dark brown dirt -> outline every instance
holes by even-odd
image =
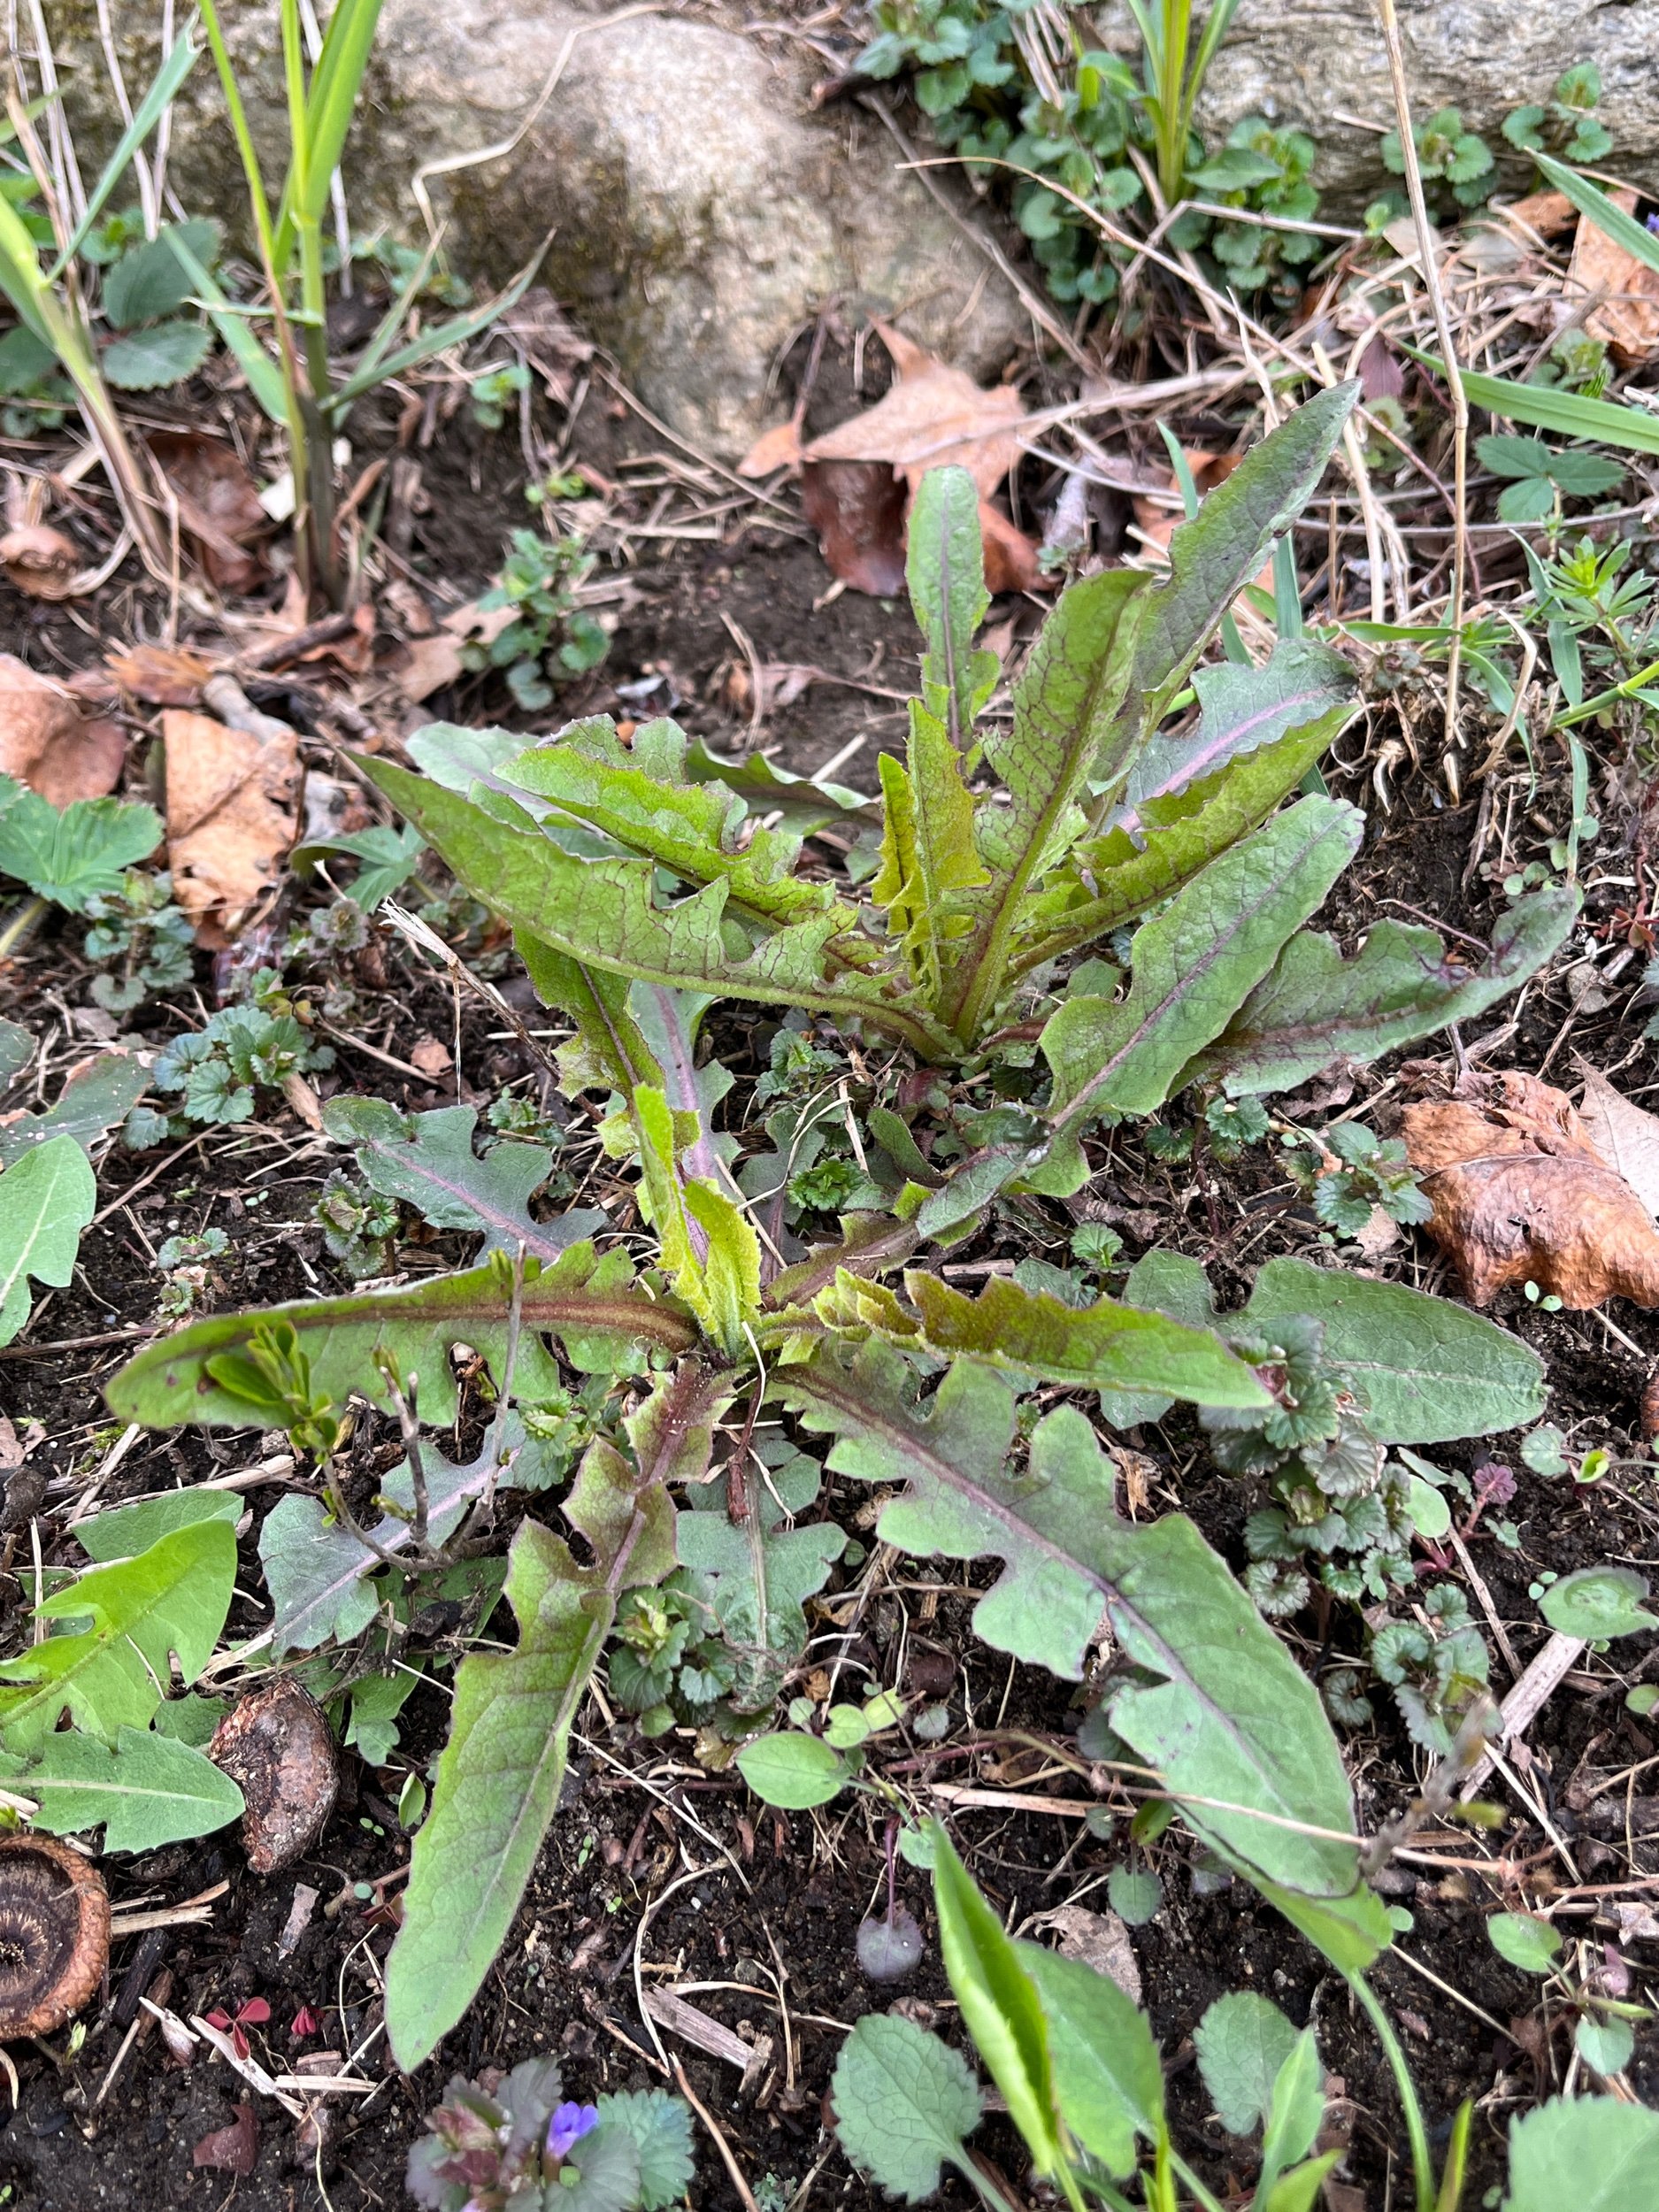
[[[376,1775],[348,1752],[340,1807],[317,1848],[281,1875],[254,1877],[233,1832],[106,1868],[118,1906],[171,1906],[226,1881],[206,1923],[124,1938],[83,2033],[17,2050],[22,2103],[0,2131],[0,2183],[27,2212],[170,2203],[304,2212],[397,2205],[405,2148],[448,2074],[557,2051],[572,2093],[649,2085],[662,2076],[637,1990],[694,1984],[696,2005],[772,2055],[749,2079],[667,2036],[766,2212],[811,2189],[857,2205],[872,2199],[825,2132],[827,2083],[843,2028],[894,1995],[863,1980],[851,1946],[883,1867],[880,1831],[859,1807],[788,1821],[758,1809],[733,1777],[704,1773],[681,1740],[647,1745],[589,1707],[563,1807],[512,1933],[471,2014],[427,2067],[347,2105],[321,2154],[300,2149],[292,2122],[261,2098],[257,2168],[246,2180],[192,2165],[194,2147],[233,2119],[240,2085],[222,2062],[173,2067],[152,2025],[120,2056],[139,1995],[165,1968],[180,2016],[265,1999],[271,2019],[249,2030],[255,2055],[278,2073],[303,2051],[359,2052],[370,2077],[382,2066],[378,1985],[407,1846],[392,1808],[401,1774],[437,1750],[445,1699],[426,1688],[408,1707],[396,1770]],[[1659,1879],[1659,1804],[1638,1773],[1596,1798],[1597,1781],[1655,1757],[1653,1729],[1624,1709],[1625,1687],[1651,1663],[1635,1643],[1584,1661],[1528,1732],[1529,1778],[1561,1847],[1511,1798],[1502,1879],[1398,1864],[1387,1893],[1414,1916],[1400,1947],[1428,1972],[1391,1962],[1376,1977],[1420,2081],[1438,2143],[1464,2095],[1478,2103],[1468,2204],[1497,2179],[1507,2120],[1566,2073],[1572,2016],[1491,1952],[1486,1914],[1568,1882],[1567,1851],[1584,1886]],[[38,1512],[46,1560],[72,1557],[61,1519],[120,1440],[98,1396],[130,1332],[156,1324],[154,1247],[165,1234],[217,1225],[231,1236],[205,1302],[224,1310],[338,1282],[311,1210],[331,1156],[285,1111],[157,1157],[111,1155],[73,1286],[44,1302],[22,1345],[0,1355],[0,1409],[47,1432],[7,1490],[0,1639],[15,1648],[33,1596],[29,1521]],[[727,540],[684,544],[641,568],[605,666],[549,712],[668,710],[722,750],[764,742],[784,766],[814,770],[862,737],[839,776],[869,788],[878,749],[901,738],[915,638],[902,609],[830,590],[814,545],[751,517]],[[1206,2004],[1229,1988],[1255,1987],[1317,2026],[1350,2144],[1349,2178],[1380,2208],[1403,2142],[1386,2070],[1340,1984],[1242,1885],[1194,1886],[1191,1847],[1172,1830],[1142,1855],[1164,1883],[1163,1909],[1133,1939],[1181,2142],[1217,2191],[1248,2185],[1255,2154],[1210,2118],[1190,2041]],[[1523,1664],[1544,1638],[1532,1587],[1539,1573],[1610,1558],[1651,1567],[1656,1547],[1651,1467],[1637,1436],[1638,1400],[1659,1351],[1659,1318],[1620,1308],[1614,1337],[1595,1316],[1545,1315],[1516,1296],[1498,1310],[1548,1362],[1553,1415],[1574,1443],[1613,1450],[1614,1471],[1589,1488],[1532,1475],[1509,1438],[1447,1448],[1441,1460],[1465,1471],[1487,1452],[1515,1468],[1517,1495],[1469,1530],[1468,1549]],[[860,1631],[874,1673],[889,1680],[909,1624],[959,1661],[941,1776],[1064,1797],[1071,1780],[996,1734],[993,1723],[1061,1740],[1078,1720],[1068,1687],[1007,1666],[972,1642],[958,1577],[901,1563]],[[1123,1132],[1105,1148],[1093,1195],[1161,1214],[1160,1238],[1205,1256],[1231,1290],[1275,1250],[1317,1251],[1317,1224],[1255,1156],[1207,1193],[1199,1171],[1160,1166]],[[1408,770],[1328,920],[1351,938],[1400,901],[1479,934],[1498,895],[1462,879],[1476,817]],[[414,537],[412,572],[469,593],[486,582],[500,534],[522,519],[517,449],[457,420],[424,457],[431,510]],[[1126,1841],[1082,1834],[1074,1819],[977,1807],[954,1816],[972,1869],[1010,1924],[1101,1886]],[[422,1035],[449,1039],[454,1009],[392,950],[321,1087],[367,1089],[418,1110],[457,1095],[396,1070]],[[142,596],[130,590],[69,613],[4,601],[4,644],[43,669],[81,665],[134,634]],[[1179,1503],[1237,1561],[1247,1490],[1208,1471],[1179,1423],[1135,1439],[1155,1462],[1155,1502]],[[190,1432],[138,1439],[100,1486],[104,1502],[257,1463],[260,1439]],[[4,1011],[37,1026],[87,1002],[76,929],[50,925],[0,977]],[[1350,1743],[1363,1829],[1400,1811],[1425,1764],[1386,1713]],[[813,665],[852,684],[818,682],[755,730],[733,679],[758,660]],[[1606,1899],[1587,1894],[1564,1916],[1594,1957],[1606,1944],[1643,1995],[1655,1984],[1659,1947],[1644,1934],[1622,1945]],[[528,1072],[486,1018],[465,1014],[460,1094],[482,1099]],[[906,2003],[952,2028],[924,1878],[902,1869],[900,1886],[931,1941]],[[256,1634],[265,1620],[254,1535],[280,1488],[252,1488],[231,1636]],[[1567,999],[1533,994],[1508,1052],[1538,1066],[1567,1017]],[[1357,1647],[1356,1624],[1339,1615],[1292,1624],[1304,1660],[1325,1668]],[[575,442],[603,471],[649,443],[637,425],[600,417]],[[503,718],[505,694],[481,678],[429,704],[434,718]],[[1586,1019],[1571,1042],[1609,1067],[1636,1041],[1612,1010]],[[739,2200],[705,2138],[693,2201],[725,2208]],[[1025,2170],[1008,2124],[993,2118],[976,2140],[1018,2183]],[[1630,2078],[1644,2099],[1659,2097],[1659,2042],[1645,2031]],[[187,992],[137,1023],[156,1041],[196,1016]],[[296,1946],[278,1945],[300,1883],[319,1896]],[[275,684],[269,701],[304,723],[311,689]],[[1446,1287],[1426,1249],[1406,1242],[1406,1274]],[[1005,1228],[951,1256],[970,1263],[1012,1248]],[[1632,1093],[1659,1077],[1647,1047],[1620,1074]],[[1363,1077],[1384,1119],[1394,1070]],[[1591,895],[1591,923],[1609,926],[1612,890]],[[363,1425],[365,1478],[385,1431]],[[831,1494],[829,1510],[855,1517],[863,1500]],[[464,1248],[436,1239],[434,1264]],[[303,2007],[318,2031],[292,2037]]]

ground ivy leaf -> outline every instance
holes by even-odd
[[[858,2021],[842,2045],[831,2084],[837,2135],[849,2157],[888,2193],[916,2204],[938,2192],[943,2165],[966,2166],[964,2139],[979,2122],[982,2104],[972,2069],[958,2052],[899,2016],[868,2014]]]
[[[596,2106],[601,2123],[622,2127],[633,2140],[639,2162],[638,2202],[641,2212],[658,2212],[684,2194],[695,2173],[689,2109],[681,2098],[649,2091],[617,2093],[599,2097]]]
[[[1279,2007],[1253,1992],[1231,1992],[1208,2007],[1194,2035],[1199,2066],[1207,2090],[1225,2128],[1235,2135],[1248,2135],[1271,2112],[1276,2080],[1298,2044],[1297,2031]]]
[[[1509,2185],[1502,2212],[1647,2212],[1653,2201],[1653,2177],[1659,2169],[1659,2111],[1607,2096],[1552,2101],[1510,2124]]]
[[[31,1279],[61,1288],[70,1282],[82,1230],[91,1220],[96,1206],[96,1181],[82,1149],[71,1135],[54,1136],[0,1173],[0,1344],[10,1343],[25,1325],[32,1310]]]
[[[0,1754],[0,1770],[16,1788],[40,1802],[33,1825],[56,1835],[79,1834],[103,1824],[104,1850],[139,1852],[206,1834],[239,1817],[244,1809],[241,1788],[197,1749],[173,1737],[124,1724],[111,1745],[74,1729],[48,1734],[34,1762]]]

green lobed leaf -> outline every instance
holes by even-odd
[[[978,2125],[983,2109],[978,2087],[968,2061],[938,2038],[897,2015],[868,2013],[857,2021],[841,2046],[830,2086],[837,2135],[849,2158],[890,2194],[917,2204],[936,2194],[946,2163],[970,2171],[963,2139]]]
[[[632,2128],[614,2123],[598,2125],[576,2142],[562,2164],[557,2182],[541,2196],[544,2208],[551,2198],[561,2212],[627,2212],[639,2202],[641,2177],[639,2151]]]
[[[355,1146],[357,1166],[373,1190],[408,1202],[434,1226],[483,1233],[480,1258],[496,1249],[511,1253],[522,1242],[526,1253],[551,1262],[576,1242],[610,1226],[605,1214],[593,1208],[576,1210],[547,1222],[537,1222],[529,1212],[529,1201],[554,1171],[556,1156],[545,1147],[512,1140],[499,1141],[480,1158],[472,1148],[478,1115],[472,1107],[455,1106],[405,1116],[378,1097],[347,1097],[330,1100],[323,1109],[324,1133],[335,1142]]]
[[[1509,2173],[1502,2212],[1653,2212],[1655,2171],[1659,2169],[1659,2111],[1609,2096],[1551,2101],[1510,2123]]]
[[[0,776],[0,873],[25,883],[31,891],[71,911],[82,912],[91,897],[118,893],[127,869],[148,856],[162,841],[162,823],[153,808],[110,797],[75,802],[61,810],[10,777]]]
[[[821,1590],[849,1541],[845,1532],[829,1520],[795,1525],[793,1517],[809,1509],[819,1493],[819,1470],[805,1455],[787,1450],[782,1463],[753,1479],[747,1525],[734,1525],[727,1516],[724,1481],[696,1486],[677,1522],[676,1543],[687,1592],[706,1610],[710,1627],[733,1649],[794,1658],[804,1648],[807,1634],[804,1602]]]
[[[639,2162],[638,2204],[641,2212],[658,2212],[685,2194],[695,2172],[689,2108],[683,2099],[658,2090],[615,2093],[597,2098],[596,2106],[602,2125],[617,2125],[626,2131],[633,2142]]]
[[[1356,956],[1345,961],[1332,936],[1305,932],[1289,939],[1271,972],[1245,1002],[1215,1043],[1192,1061],[1182,1080],[1220,1080],[1232,1095],[1294,1088],[1341,1057],[1368,1061],[1456,1022],[1473,1019],[1536,972],[1564,944],[1578,913],[1577,888],[1556,885],[1521,897],[1494,925],[1490,961],[1477,970],[1449,957],[1439,934],[1428,928],[1386,920],[1373,926]]]
[[[145,391],[172,387],[195,373],[205,359],[212,345],[212,332],[204,323],[174,320],[156,324],[120,337],[107,347],[101,357],[101,365],[106,382],[120,390]]]
[[[655,904],[655,862],[573,858],[530,826],[517,827],[434,781],[373,760],[365,769],[474,895],[508,922],[577,963],[649,983],[780,1004],[796,1004],[839,1018],[863,1018],[930,1054],[943,1045],[923,1008],[898,986],[852,965],[833,941],[844,933],[842,917],[834,910],[812,915],[750,945],[736,941],[735,920],[727,918],[728,884],[718,879],[666,909]]]
[[[499,1260],[460,1273],[426,1278],[410,1286],[202,1319],[142,1349],[106,1386],[106,1400],[120,1418],[163,1427],[190,1421],[244,1427],[262,1417],[209,1369],[246,1348],[257,1329],[274,1321],[289,1323],[311,1361],[314,1386],[334,1404],[355,1391],[380,1404],[388,1393],[373,1356],[380,1349],[393,1357],[403,1375],[419,1374],[422,1417],[440,1428],[454,1419],[457,1400],[450,1352],[460,1342],[482,1353],[501,1381],[508,1333],[511,1280]],[[586,1371],[636,1371],[647,1345],[683,1352],[698,1340],[695,1324],[676,1305],[634,1289],[632,1265],[619,1250],[598,1257],[590,1243],[573,1245],[550,1266],[526,1260],[513,1394],[526,1400],[549,1397],[559,1384],[558,1371],[540,1343],[540,1331],[558,1335],[572,1363]]]
[[[244,1808],[242,1789],[199,1751],[176,1738],[123,1724],[111,1745],[75,1729],[48,1734],[33,1762],[0,1753],[0,1772],[12,1786],[39,1801],[32,1826],[54,1835],[75,1835],[104,1824],[104,1850],[139,1852],[206,1834],[241,1816]]]
[[[1102,1297],[1087,1308],[1072,1309],[1045,1292],[1032,1293],[1010,1279],[991,1279],[975,1302],[925,1272],[910,1272],[904,1279],[929,1348],[948,1357],[961,1354],[995,1368],[1033,1379],[1086,1387],[1151,1390],[1197,1404],[1262,1407],[1271,1401],[1252,1371],[1207,1329],[1196,1328]]]
[[[1110,1724],[1175,1789],[1245,1809],[1184,1808],[1188,1824],[1255,1878],[1329,1901],[1359,1894],[1356,1847],[1253,1816],[1351,1833],[1352,1807],[1341,1758],[1315,1689],[1259,1616],[1231,1571],[1182,1516],[1141,1526],[1115,1517],[1112,1474],[1083,1415],[1068,1406],[1047,1415],[1032,1435],[1028,1471],[1010,1466],[1016,1411],[1013,1392],[996,1375],[958,1360],[926,1405],[914,1403],[908,1369],[892,1347],[872,1339],[848,1362],[833,1345],[774,1376],[772,1386],[810,1429],[835,1433],[830,1468],[896,1490],[877,1522],[880,1539],[915,1556],[1000,1557],[1005,1571],[975,1604],[974,1629],[986,1642],[1075,1680],[1103,1614],[1125,1656],[1148,1678],[1121,1685],[1112,1701]]]
[[[963,1864],[942,1828],[934,1823],[933,1892],[945,1968],[975,2048],[999,2087],[1040,2175],[1053,2176],[1068,2168],[1064,2131],[1056,2106],[1048,2024],[1033,1982],[1025,1971],[1016,1947]]]
[[[365,913],[371,912],[415,875],[424,846],[419,833],[411,828],[377,823],[366,829],[307,840],[294,849],[289,856],[290,864],[303,879],[309,880],[319,861],[341,853],[360,864],[346,895]]]
[[[1134,2170],[1136,2135],[1156,2143],[1164,2128],[1164,2081],[1158,2050],[1146,2016],[1109,1976],[1035,1944],[1019,1940],[1014,1947],[1020,1963],[1034,1985],[1048,2024],[1055,2096],[1064,2123],[1081,2145],[1115,2177],[1125,2177]]]
[[[465,2012],[506,1935],[557,1803],[574,1717],[587,1691],[623,1587],[658,1580],[672,1567],[672,1509],[659,1484],[640,1479],[616,1451],[600,1442],[590,1448],[565,1514],[593,1548],[595,1565],[580,1568],[564,1540],[534,1521],[521,1521],[511,1548],[505,1592],[519,1626],[519,1643],[511,1653],[472,1652],[457,1669],[449,1737],[441,1755],[428,1816],[415,1838],[404,1918],[387,1965],[387,2024],[394,2052],[404,2071],[412,2070]]]
[[[135,247],[104,273],[101,302],[105,319],[117,329],[125,331],[174,312],[192,296],[192,283],[170,240],[177,235],[203,264],[211,266],[219,255],[220,227],[212,219],[196,218],[176,226],[162,226],[156,237]]]
[[[1348,804],[1310,796],[1232,848],[1188,885],[1135,935],[1130,992],[1117,1004],[1092,997],[1068,1000],[1044,1027],[1041,1044],[1055,1075],[1050,1115],[1064,1148],[1087,1119],[1106,1110],[1147,1114],[1165,1102],[1195,1054],[1219,1034],[1273,964],[1287,938],[1318,906],[1362,841],[1364,818]]]
[[[1198,2062],[1206,2089],[1225,2129],[1235,2135],[1248,2135],[1267,2116],[1273,2101],[1275,2083],[1297,2047],[1298,2032],[1277,2005],[1252,1992],[1232,1992],[1210,2003],[1194,2033]]]
[[[176,1656],[183,1682],[193,1683],[211,1657],[229,1609],[236,1563],[235,1534],[228,1520],[214,1518],[177,1529],[134,1558],[93,1567],[45,1600],[35,1615],[41,1622],[73,1624],[0,1664],[0,1736],[9,1750],[38,1750],[66,1713],[76,1726],[114,1742],[122,1725],[145,1729],[158,1707]]]
[[[0,1126],[0,1168],[11,1167],[20,1156],[60,1134],[72,1137],[85,1151],[121,1121],[143,1094],[150,1076],[146,1062],[132,1053],[110,1050],[72,1071],[54,1105],[39,1114],[24,1114]]]
[[[84,1152],[72,1135],[53,1135],[0,1172],[0,1345],[12,1342],[27,1323],[32,1310],[31,1279],[58,1288],[71,1280],[82,1230],[90,1223],[96,1208],[96,1181]]]

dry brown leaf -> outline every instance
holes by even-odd
[[[1602,1156],[1565,1094],[1536,1078],[1517,1072],[1484,1075],[1471,1071],[1460,1078],[1452,1099],[1409,1106],[1402,1116],[1402,1134],[1433,1210],[1428,1231],[1455,1261],[1475,1306],[1487,1305],[1503,1287],[1530,1282],[1571,1310],[1591,1310],[1617,1294],[1647,1307],[1659,1305],[1659,1233],[1640,1194]]]
[[[987,588],[994,591],[1032,588],[1042,580],[1036,546],[988,501],[1019,457],[1025,410],[1012,386],[981,388],[965,372],[950,367],[886,324],[875,326],[894,360],[896,380],[881,401],[800,449],[807,513],[823,539],[825,557],[835,574],[856,588],[886,597],[900,588],[902,579],[902,534],[897,544],[885,497],[885,477],[863,474],[868,469],[889,469],[912,496],[928,469],[947,465],[967,468],[979,493]],[[781,429],[766,434],[748,457],[776,467],[786,449]]]
[[[198,942],[221,949],[260,895],[276,880],[296,831],[301,772],[294,732],[273,722],[266,736],[230,728],[211,716],[173,709],[163,713],[168,846],[175,898],[195,923]]]
[[[106,655],[104,667],[120,691],[144,703],[170,707],[193,707],[200,703],[202,687],[213,672],[214,664],[190,649],[141,644],[123,652]]]
[[[39,674],[12,656],[0,654],[0,772],[15,778],[61,809],[74,801],[107,795],[117,788],[126,760],[126,737],[115,722],[86,717],[65,687]]]
[[[398,691],[411,703],[421,703],[438,690],[456,682],[463,672],[460,640],[449,632],[411,639],[401,650],[393,670]]]
[[[1574,221],[1577,211],[1565,194],[1551,189],[1530,194],[1514,202],[1492,207],[1492,214],[1513,219],[1544,238],[1565,230]]]
[[[77,580],[82,566],[77,548],[63,533],[46,524],[35,522],[9,529],[0,539],[0,566],[13,585],[27,595],[48,600],[59,600],[76,595]]]
[[[217,587],[234,592],[248,591],[265,575],[265,562],[253,548],[271,526],[252,480],[233,447],[196,430],[153,433],[149,439],[150,451],[178,503],[181,528],[198,548],[207,576]]]
[[[1601,1159],[1628,1181],[1642,1199],[1650,1213],[1659,1217],[1659,1118],[1624,1098],[1605,1078],[1580,1061],[1585,1087],[1579,1103],[1579,1118]]]
[[[440,1040],[430,1034],[424,1034],[414,1042],[410,1050],[410,1061],[411,1065],[428,1077],[436,1078],[448,1072],[453,1064],[449,1048]]]
[[[737,473],[747,479],[758,479],[775,473],[779,469],[796,467],[802,457],[801,424],[794,416],[764,433],[737,465]]]
[[[1115,1912],[1094,1912],[1079,1904],[1061,1906],[1040,1916],[1035,1925],[1054,1930],[1057,1937],[1057,1948],[1063,1956],[1079,1960],[1113,1980],[1138,2007],[1143,2000],[1141,1978],[1127,1926]]]
[[[1605,295],[1601,303],[1586,316],[1583,326],[1587,334],[1604,342],[1621,365],[1632,368],[1647,362],[1659,345],[1659,273],[1647,266],[1586,219],[1579,221],[1569,269],[1568,299]],[[1637,196],[1632,189],[1618,188],[1608,195],[1626,214],[1634,214]]]

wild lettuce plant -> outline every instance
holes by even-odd
[[[559,1794],[572,1719],[614,1631],[620,1681],[655,1724],[718,1702],[738,1733],[763,1713],[841,1548],[834,1532],[785,1525],[818,1485],[749,1450],[761,1412],[828,1445],[828,1471],[882,1486],[879,1537],[910,1553],[1002,1563],[973,1618],[987,1643],[1075,1681],[1103,1623],[1122,1658],[1110,1724],[1209,1846],[1343,1963],[1365,1963],[1390,1935],[1362,1878],[1347,1778],[1318,1696],[1221,1558],[1182,1515],[1137,1525],[1115,1514],[1112,1468],[1079,1404],[1038,1404],[1037,1389],[1091,1393],[1113,1421],[1180,1400],[1210,1415],[1271,1416],[1276,1394],[1212,1313],[1056,1295],[1048,1280],[993,1279],[976,1300],[906,1262],[979,1221],[1000,1194],[1071,1194],[1090,1172],[1084,1141],[1099,1120],[1151,1112],[1190,1082],[1247,1097],[1301,1081],[1340,1052],[1363,1059],[1493,1002],[1559,945],[1577,908],[1571,888],[1545,889],[1511,909],[1485,970],[1453,964],[1432,930],[1380,925],[1355,959],[1303,927],[1359,843],[1362,817],[1319,793],[1280,808],[1353,709],[1345,664],[1306,640],[1284,641],[1263,667],[1193,668],[1221,615],[1317,483],[1356,395],[1348,386],[1317,397],[1254,451],[1175,539],[1168,578],[1115,571],[1071,586],[1041,634],[1006,724],[980,719],[1000,672],[973,637],[986,604],[972,483],[949,469],[926,479],[912,519],[910,585],[926,646],[905,760],[882,758],[883,841],[866,893],[803,870],[821,795],[765,785],[766,824],[667,721],[620,736],[595,719],[530,749],[504,733],[434,729],[411,742],[424,775],[373,761],[367,769],[469,891],[511,923],[536,991],[572,1028],[559,1064],[566,1090],[608,1098],[602,1140],[634,1165],[649,1253],[599,1246],[603,1216],[540,1220],[526,1203],[547,1168],[472,1153],[472,1125],[402,1128],[388,1109],[337,1121],[376,1189],[397,1174],[487,1233],[480,1261],[457,1272],[257,1314],[209,1317],[139,1353],[110,1389],[123,1419],[289,1426],[328,1471],[348,1395],[443,1426],[456,1417],[457,1348],[487,1367],[501,1411],[476,1463],[418,1471],[371,1540],[334,1515],[320,1640],[392,1553],[430,1562],[502,1478],[508,1408],[571,1407],[570,1370],[611,1394],[563,1509],[586,1548],[526,1518],[513,1537],[505,1585],[518,1644],[466,1656],[388,1973],[388,2025],[401,2063],[417,2064],[463,2013],[505,1935]],[[731,1077],[698,1059],[698,1021],[712,996],[777,1009],[915,1070],[898,1102],[870,1109],[869,1184],[889,1205],[845,1217],[840,1239],[798,1256],[781,1249],[784,1172],[746,1192],[711,1116]],[[1535,1362],[1490,1323],[1468,1321],[1506,1425],[1540,1411]],[[1424,1391],[1425,1299],[1400,1372],[1356,1354],[1353,1387],[1372,1410]],[[677,1509],[672,1492],[710,1476],[719,1434],[725,1488],[715,1505]],[[1110,936],[1130,977],[1096,957],[1063,982],[1066,963]],[[1396,1434],[1462,1433],[1399,1416]]]

